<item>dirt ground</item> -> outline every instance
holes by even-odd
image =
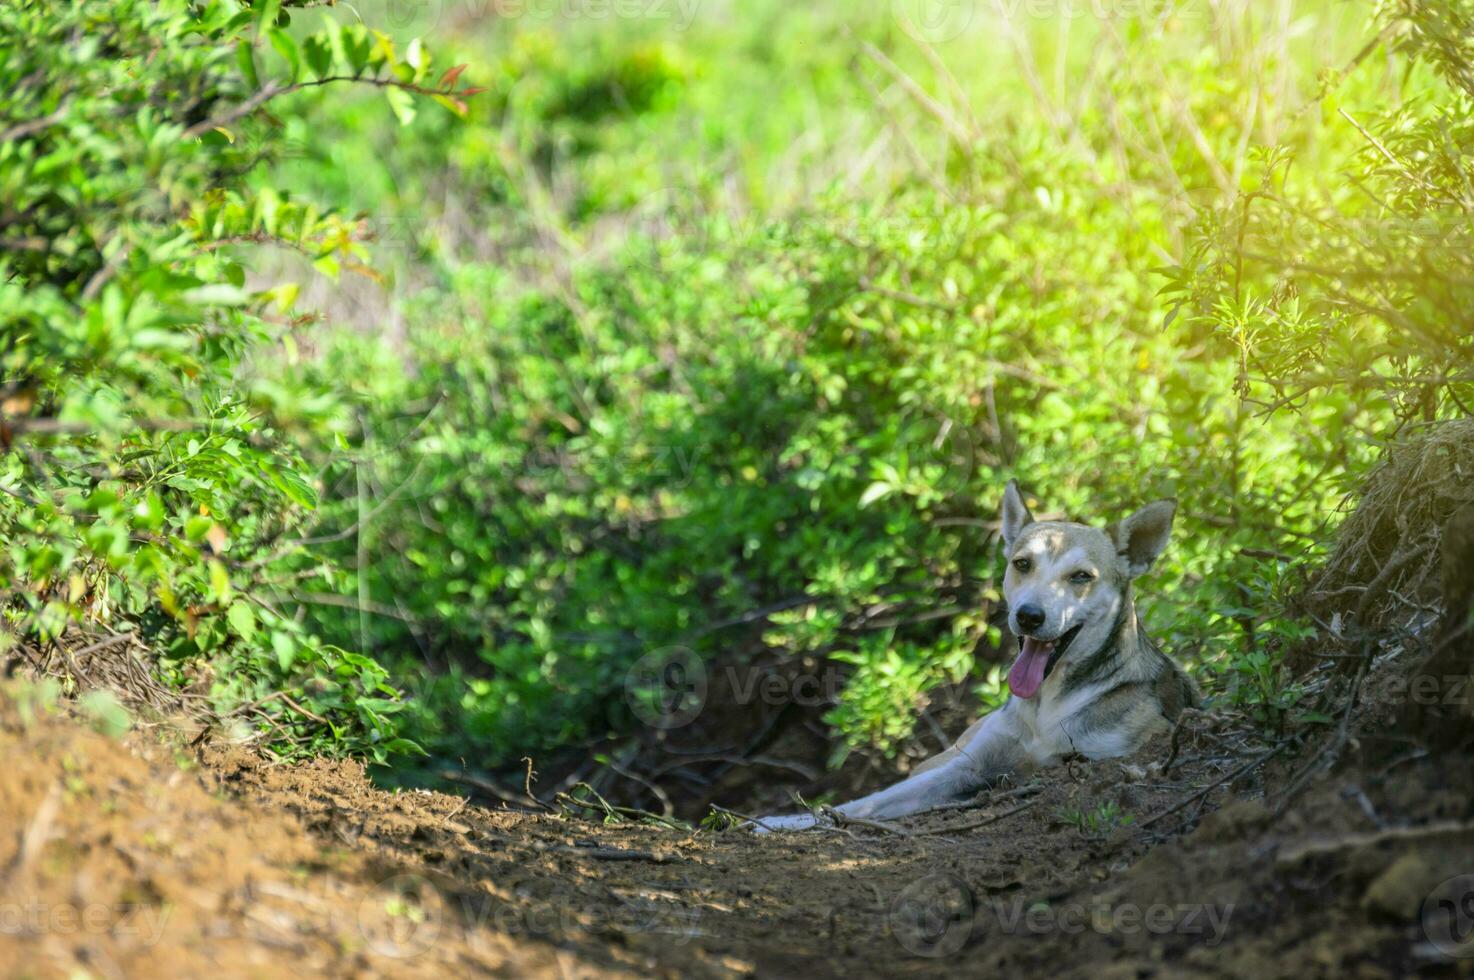
[[[766,837],[489,808],[438,792],[377,790],[355,763],[325,760],[277,766],[242,748],[189,742],[154,727],[112,739],[68,718],[23,712],[12,693],[0,696],[0,882],[0,966],[15,977],[349,976],[907,976],[911,975],[1329,977],[1474,976],[1474,769],[1466,751],[1434,757],[1398,736],[1393,706],[1361,712],[1340,763],[1273,813],[1313,748],[1246,743],[1211,727],[1182,738],[1175,758],[1165,742],[1128,763],[1072,763],[1035,780],[998,788],[981,807],[923,815],[886,830],[856,826]]]

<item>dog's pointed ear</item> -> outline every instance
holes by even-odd
[[[1002,505],[1001,520],[1001,532],[1004,544],[1005,552],[1010,553],[1019,534],[1023,529],[1034,522],[1034,518],[1023,499],[1016,480],[1010,480],[1005,489]]]
[[[1111,535],[1121,556],[1126,559],[1130,576],[1134,578],[1148,570],[1166,548],[1177,506],[1176,499],[1164,499],[1146,505],[1111,528]]]

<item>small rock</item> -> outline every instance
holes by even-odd
[[[1371,882],[1363,896],[1362,905],[1367,910],[1385,915],[1399,921],[1408,921],[1417,917],[1423,901],[1432,889],[1449,875],[1448,866],[1438,860],[1435,855],[1425,852],[1415,851],[1400,856]]]

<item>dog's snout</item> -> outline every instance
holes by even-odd
[[[1036,604],[1023,604],[1016,610],[1016,620],[1021,629],[1028,631],[1036,630],[1044,624],[1046,616],[1044,610]]]

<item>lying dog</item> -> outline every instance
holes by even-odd
[[[1131,589],[1132,580],[1150,568],[1167,544],[1176,507],[1174,500],[1155,501],[1116,524],[1100,529],[1070,522],[1035,521],[1012,480],[1004,494],[1001,525],[1007,564],[1003,587],[1011,630],[1020,640],[1020,651],[1006,678],[1012,695],[1004,706],[973,725],[947,750],[923,763],[912,776],[886,789],[834,809],[843,816],[884,820],[967,799],[1005,774],[1051,765],[1072,753],[1098,760],[1126,756],[1172,725],[1184,707],[1196,707],[1199,694],[1192,680],[1145,635],[1138,621]],[[806,829],[817,824],[814,814],[761,817],[757,831]]]

